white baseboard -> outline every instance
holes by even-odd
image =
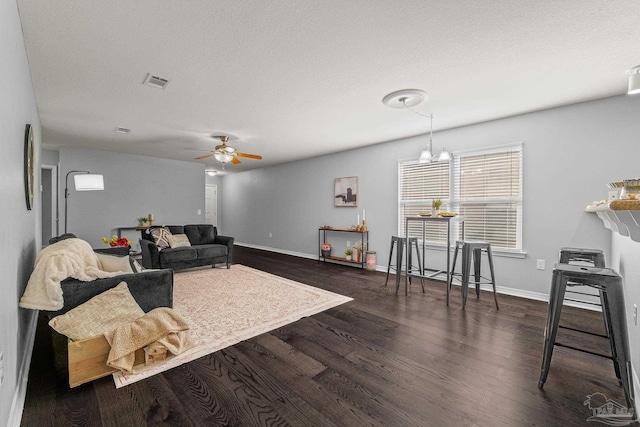
[[[529,291],[520,289],[501,286],[496,286],[496,291],[501,294],[524,298],[534,300],[548,302],[549,298],[549,294]],[[269,247],[238,242],[234,242],[235,245],[246,247],[273,252],[278,253],[295,256],[302,258],[318,260],[318,254],[309,254],[285,250]],[[564,303],[564,305],[595,311],[602,311],[599,307],[586,303],[568,301]],[[376,265],[375,271],[386,272],[387,268],[386,266]],[[481,289],[492,292],[492,287],[489,285],[481,285]]]
[[[25,348],[18,376],[18,380],[14,395],[7,425],[10,426],[20,427],[21,421],[26,395],[29,371],[35,340],[39,310],[28,310],[30,317],[27,323],[27,344]]]

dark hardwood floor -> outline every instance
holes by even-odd
[[[496,311],[491,294],[483,292],[479,300],[471,293],[465,311],[461,309],[459,288],[454,288],[450,307],[445,306],[445,286],[439,282],[426,282],[424,295],[415,280],[409,296],[395,296],[393,282],[384,288],[385,274],[246,248],[236,247],[235,262],[355,298],[354,301],[299,321],[118,390],[110,376],[72,389],[54,375],[46,323],[39,324],[31,367],[22,426],[268,426],[584,426],[591,412],[583,403],[589,393],[600,392],[617,402],[625,403],[610,360],[556,346],[549,375],[544,391],[537,388],[547,307],[546,303],[499,295],[500,311]],[[562,323],[601,332],[603,324],[599,313],[565,307]],[[561,330],[562,338],[599,351],[608,352],[607,341]]]

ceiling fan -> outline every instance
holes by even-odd
[[[229,138],[228,136],[224,135],[220,136],[214,136],[214,138],[218,138],[221,140],[222,144],[216,146],[214,151],[208,154],[194,158],[197,160],[202,160],[213,156],[224,165],[229,162],[236,164],[240,164],[241,162],[238,157],[250,158],[251,159],[262,160],[262,156],[253,154],[249,154],[236,151],[236,149],[226,144]]]

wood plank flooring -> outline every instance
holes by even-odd
[[[385,288],[385,274],[246,248],[235,247],[235,262],[352,297],[353,301],[254,338],[116,391],[111,376],[71,389],[54,374],[46,323],[39,323],[22,422],[23,426],[528,426],[584,426],[591,412],[583,403],[589,393],[600,392],[622,404],[625,400],[610,360],[556,346],[545,390],[537,389],[547,308],[546,303],[499,295],[500,310],[496,312],[491,293],[482,292],[479,300],[471,293],[465,310],[461,309],[459,288],[453,288],[450,307],[445,306],[445,286],[439,282],[425,282],[425,294],[415,278],[409,296],[395,296],[393,278]],[[602,320],[599,313],[565,307],[562,323],[602,333]],[[562,330],[560,339],[608,354],[608,341]]]

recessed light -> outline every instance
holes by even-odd
[[[215,176],[218,172],[219,171],[213,170],[207,170],[205,171],[208,176]]]
[[[114,132],[126,134],[129,134],[131,131],[132,130],[127,128],[121,127],[115,127],[114,130]]]

